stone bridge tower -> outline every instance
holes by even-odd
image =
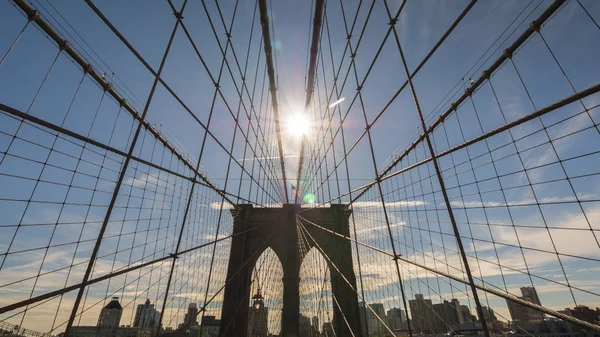
[[[358,297],[352,288],[356,289],[356,279],[353,268],[351,246],[350,241],[328,231],[333,231],[349,237],[349,221],[350,211],[346,210],[343,205],[332,205],[327,208],[301,208],[300,205],[287,204],[280,208],[256,208],[252,205],[242,204],[234,212],[233,236],[222,310],[221,330],[219,336],[224,337],[247,337],[247,332],[251,277],[255,263],[264,250],[269,247],[276,253],[282,265],[283,271],[283,300],[281,337],[298,337],[299,325],[299,284],[300,280],[299,273],[303,258],[299,249],[299,229],[296,222],[296,213],[325,229],[310,225],[304,225],[317,244],[331,260],[328,264],[330,269],[332,292],[340,305],[333,304],[333,323],[337,336],[352,336],[348,324],[356,336],[360,331]],[[308,238],[309,247],[316,245]],[[331,264],[336,265],[337,271]]]

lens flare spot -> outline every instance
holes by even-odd
[[[303,202],[306,204],[314,204],[315,202],[315,195],[313,194],[308,193],[303,196]]]

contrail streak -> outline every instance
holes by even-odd
[[[334,102],[329,106],[330,109],[343,102],[346,99],[343,97]]]

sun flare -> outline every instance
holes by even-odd
[[[286,124],[287,124],[287,128],[288,132],[296,137],[301,137],[307,135],[310,128],[310,122],[308,118],[304,115],[299,113],[296,113],[290,117]]]

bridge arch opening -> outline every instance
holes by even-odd
[[[283,270],[281,262],[278,256],[273,249],[267,247],[256,260],[252,273],[251,279],[248,320],[248,329],[247,336],[259,336],[272,334],[277,335],[281,332],[281,315],[283,304]]]
[[[309,250],[302,252],[303,246],[301,244],[300,251],[305,254],[300,267],[300,318],[299,327],[300,331],[299,335],[311,337],[320,336],[333,336],[332,332],[333,308],[334,302],[331,287],[331,273],[330,268],[326,260],[319,250],[315,247],[305,247]]]

